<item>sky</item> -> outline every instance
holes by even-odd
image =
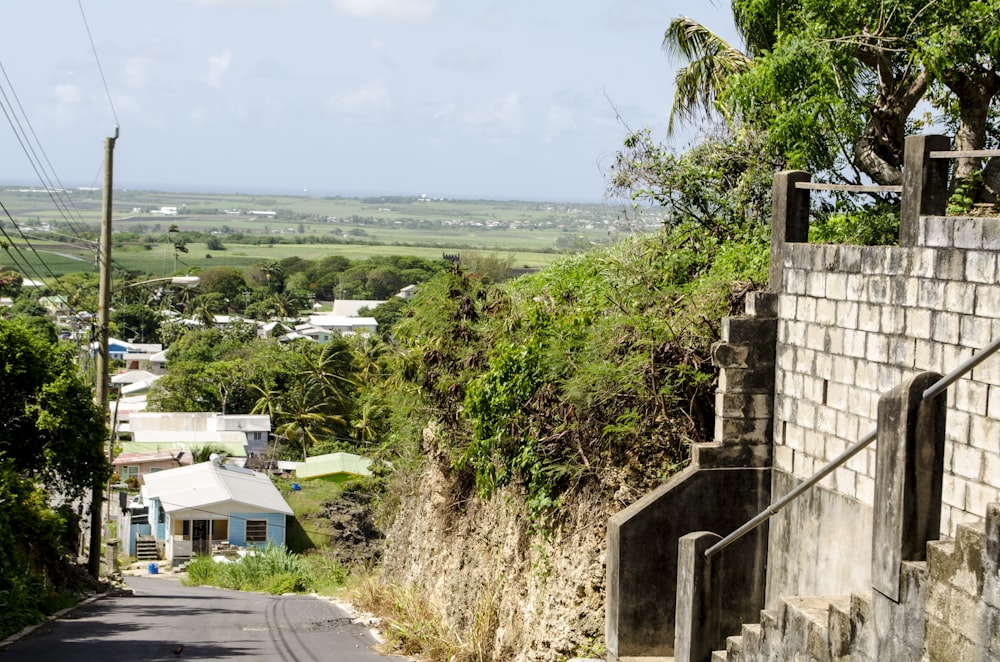
[[[605,198],[607,172],[628,131],[647,128],[664,140],[676,67],[661,50],[662,34],[672,18],[687,14],[735,41],[728,4],[694,0],[239,0],[44,0],[0,0],[0,92],[7,123],[0,123],[0,185],[42,184],[47,180],[69,186],[102,186],[104,142],[119,126],[114,165],[114,187],[164,190],[325,195],[427,195],[431,197],[596,202]],[[670,142],[680,148],[698,133],[695,126]]]

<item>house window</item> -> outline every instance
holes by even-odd
[[[121,466],[119,473],[121,482],[126,482],[130,478],[139,478],[139,466]]]
[[[162,467],[150,467],[148,473],[154,473],[159,472],[164,470],[164,468]]]
[[[267,539],[267,520],[247,520],[246,525],[246,543],[266,543]]]

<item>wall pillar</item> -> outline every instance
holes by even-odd
[[[720,628],[721,606],[721,582],[722,554],[717,554],[710,559],[705,559],[705,551],[721,539],[719,535],[710,532],[700,531],[682,536],[678,542],[678,566],[676,604],[675,643],[674,655],[676,662],[709,662],[713,651],[724,647]]]
[[[777,334],[778,296],[770,292],[751,292],[746,296],[746,316],[722,318],[721,340],[712,346],[712,362],[719,370],[719,387],[716,393],[714,442],[710,444],[695,444],[692,449],[693,463],[703,467],[739,466],[748,467],[770,467],[772,458],[775,366]]]
[[[913,135],[905,137],[902,192],[901,197],[899,243],[900,247],[915,247],[918,240],[918,224],[920,217],[928,215],[941,216],[945,214],[949,195],[948,182],[950,163],[949,159],[931,159],[929,155],[933,151],[945,151],[950,149],[951,141],[946,135]]]
[[[784,247],[786,243],[805,243],[808,239],[809,215],[809,190],[795,188],[797,183],[810,181],[811,176],[808,172],[795,170],[775,173],[773,179],[770,265],[768,281],[768,291],[779,293],[783,290],[782,281]]]
[[[929,400],[923,400],[923,392],[941,378],[937,373],[924,372],[906,381],[882,396],[878,404],[876,471],[873,522],[872,565],[873,608],[877,659],[898,660],[919,659],[922,642],[923,623],[910,624],[916,614],[922,621],[924,596],[908,562],[926,560],[927,542],[940,536],[941,506],[944,466],[946,394],[942,393]],[[917,631],[921,636],[906,636]]]

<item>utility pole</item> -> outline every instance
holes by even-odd
[[[108,406],[109,350],[109,320],[111,300],[112,188],[113,190],[113,151],[120,131],[116,125],[114,136],[105,139],[104,181],[101,234],[99,250],[99,296],[97,316],[97,341],[95,401],[102,414],[106,415]],[[92,491],[88,571],[95,579],[100,576],[102,525],[102,504],[105,485],[99,481],[94,481]]]

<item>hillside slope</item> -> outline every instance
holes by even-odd
[[[381,516],[388,536],[383,581],[399,590],[417,588],[430,602],[464,646],[457,659],[557,661],[576,656],[597,656],[603,651],[605,530],[607,518],[685,465],[689,443],[711,436],[714,373],[706,358],[721,317],[731,311],[735,290],[760,277],[767,258],[761,247],[730,243],[721,248],[686,228],[566,259],[537,274],[497,286],[457,270],[429,284],[397,330],[398,349],[389,369],[393,392],[395,470]]]

